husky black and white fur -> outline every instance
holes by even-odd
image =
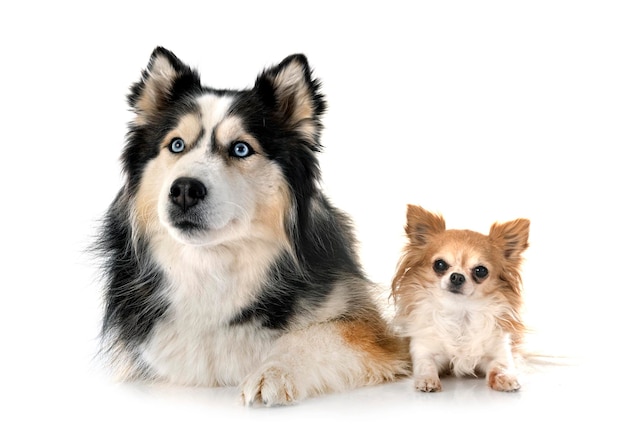
[[[331,205],[319,187],[320,172],[316,154],[320,148],[321,117],[326,105],[304,55],[293,55],[261,73],[252,88],[238,91],[213,89],[202,85],[198,74],[166,49],[156,48],[140,80],[132,86],[128,99],[135,116],[130,124],[122,160],[125,182],[105,217],[97,248],[103,259],[106,292],[102,334],[103,349],[120,375],[127,379],[147,379],[194,386],[239,386],[244,404],[284,405],[314,395],[384,382],[406,374],[410,364],[406,344],[394,335],[374,300],[372,287],[358,262],[350,220]]]

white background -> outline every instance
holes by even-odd
[[[0,247],[3,259],[0,321],[0,444],[197,444],[226,443],[423,444],[434,442],[477,444],[565,444],[572,439],[588,444],[623,444],[624,291],[626,266],[624,259],[624,150],[626,146],[626,16],[619,2],[596,1],[454,2],[355,2],[235,1],[113,3],[61,2],[6,2],[0,7],[2,150],[1,172],[2,210]],[[201,72],[205,84],[222,88],[250,88],[260,70],[295,52],[306,53],[328,101],[321,159],[325,190],[333,202],[354,217],[365,268],[374,281],[388,287],[404,240],[403,228],[406,203],[416,203],[443,214],[451,227],[488,231],[492,222],[527,216],[532,222],[524,273],[528,324],[536,331],[531,339],[539,352],[566,356],[568,365],[527,371],[518,394],[490,392],[481,380],[444,380],[442,394],[424,395],[414,392],[409,381],[312,399],[290,408],[251,409],[238,406],[236,389],[178,389],[112,383],[93,359],[100,322],[100,289],[92,259],[84,252],[97,230],[97,222],[121,184],[119,159],[129,114],[125,96],[157,45],[165,46]]]

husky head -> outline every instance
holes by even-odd
[[[139,82],[132,86],[128,99],[135,116],[129,130],[127,144],[122,158],[127,180],[126,190],[133,199],[134,230],[151,238],[168,235],[182,244],[214,246],[251,237],[288,243],[291,229],[310,206],[310,199],[317,189],[319,171],[315,153],[320,147],[321,116],[325,108],[325,102],[319,91],[319,82],[312,78],[306,58],[302,55],[293,55],[261,73],[252,88],[238,91],[213,89],[202,85],[198,73],[166,49],[156,48]]]

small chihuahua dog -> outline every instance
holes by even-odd
[[[396,319],[402,333],[409,338],[415,389],[425,392],[441,391],[440,373],[452,373],[457,376],[484,374],[490,388],[500,391],[517,391],[520,387],[517,376],[515,361],[525,330],[520,314],[522,305],[520,268],[523,260],[522,254],[528,246],[529,220],[519,219],[491,226],[488,236],[469,230],[446,229],[445,219],[418,206],[408,205],[405,230],[408,240],[392,282],[392,294],[397,308]]]

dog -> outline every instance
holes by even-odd
[[[517,391],[520,387],[516,369],[526,328],[522,320],[521,270],[522,254],[527,248],[530,220],[524,219],[492,224],[488,236],[469,230],[446,229],[445,218],[410,203],[407,208],[405,232],[408,239],[392,281],[392,293],[396,306],[396,322],[400,328],[400,332],[409,338],[415,389],[425,392],[441,391],[440,373],[450,372],[457,376],[484,374],[489,387],[499,391]]]
[[[95,248],[102,263],[103,288],[102,353],[121,379],[156,381],[188,386],[239,386],[243,405],[288,405],[312,396],[390,381],[408,374],[410,359],[406,343],[396,335],[378,303],[374,285],[366,276],[357,256],[353,226],[348,216],[333,206],[320,187],[321,174],[318,158],[325,99],[304,55],[297,53],[262,71],[251,88],[239,90],[216,89],[202,84],[198,73],[166,48],[156,47],[138,82],[132,85],[127,99],[133,113],[121,159],[125,182],[105,213]]]

